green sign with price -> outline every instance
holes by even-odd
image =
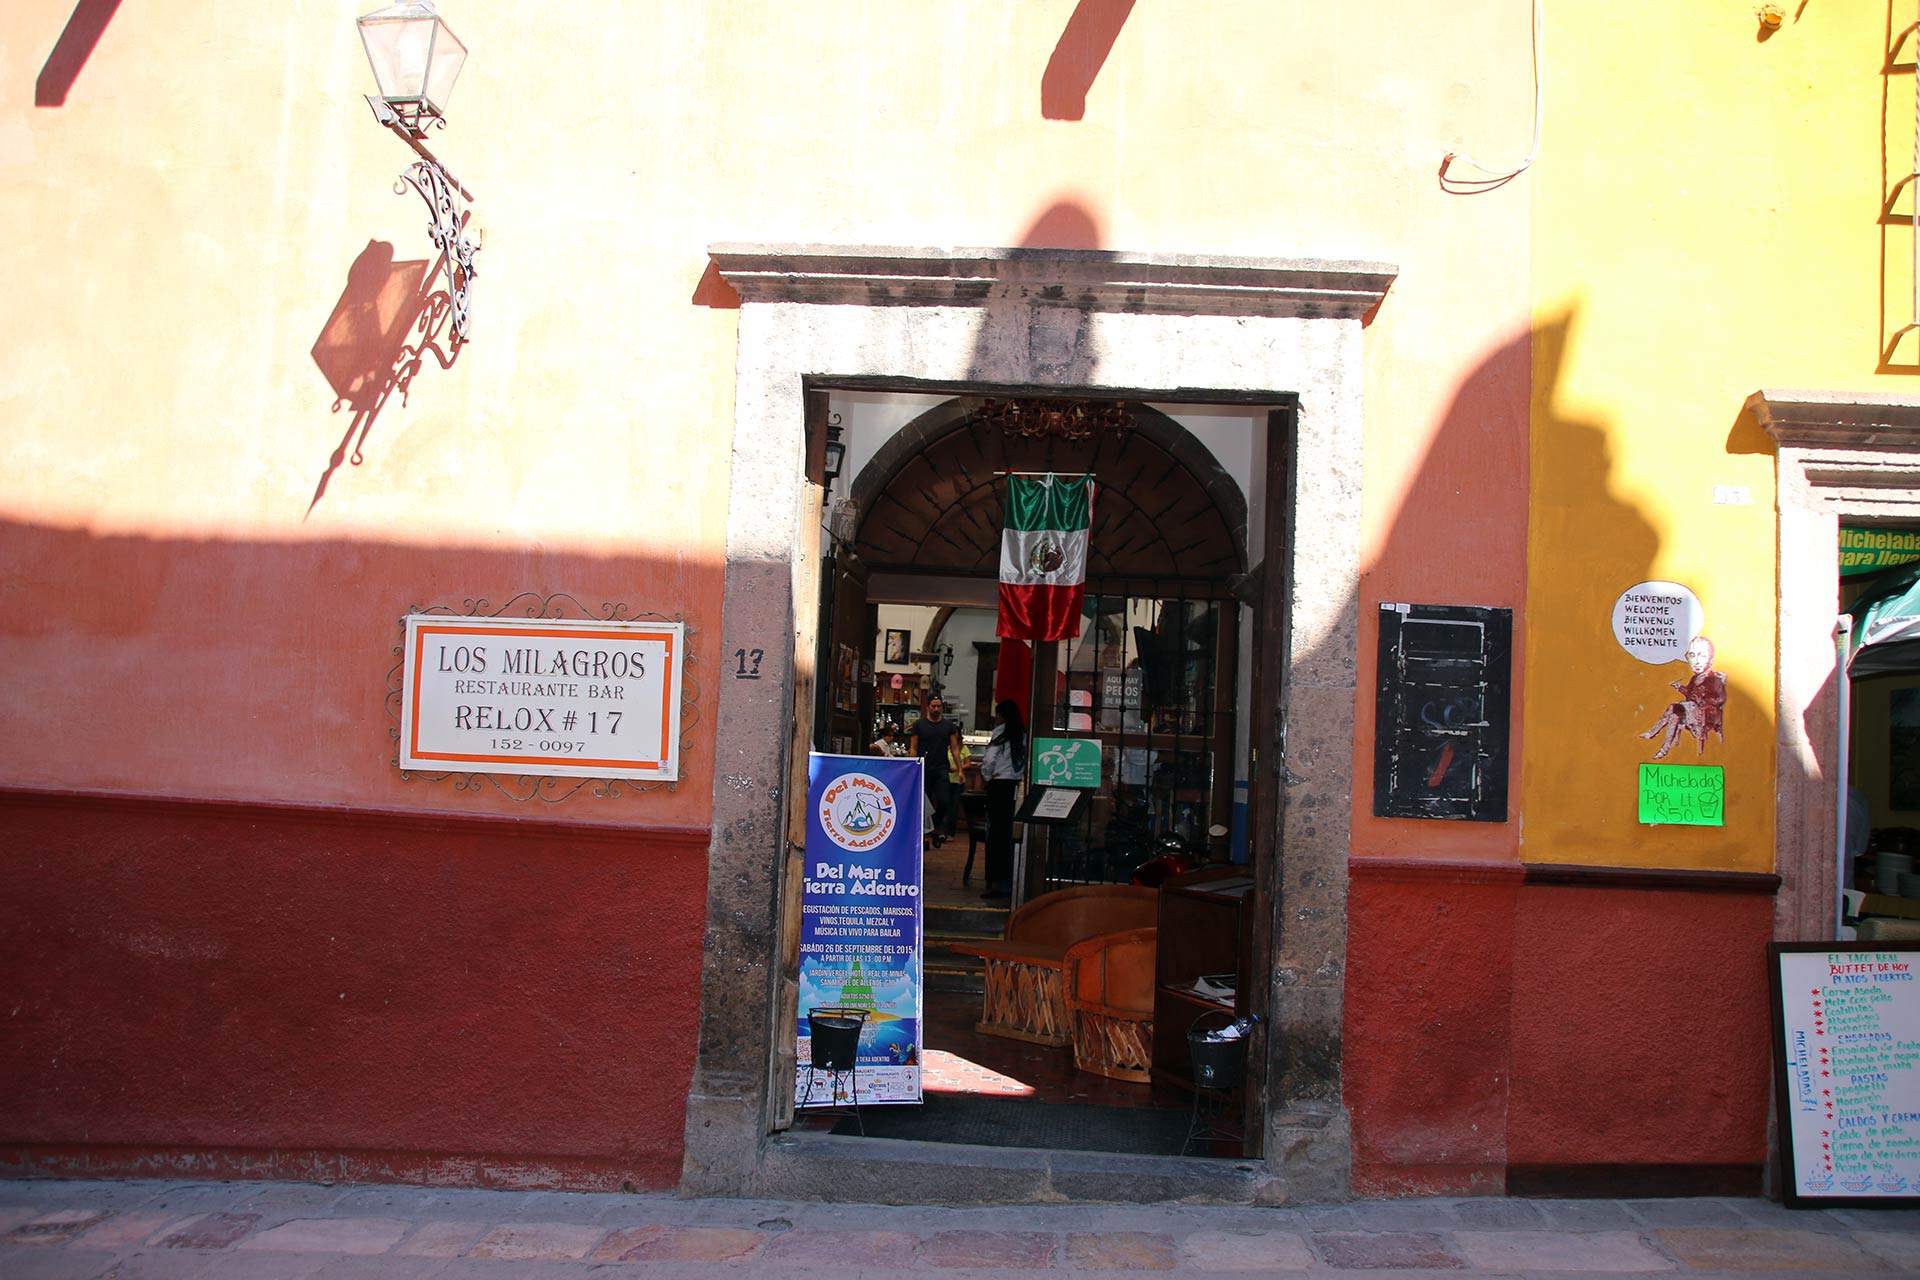
[[[1718,766],[1667,765],[1662,763],[1643,763],[1639,770],[1638,819],[1641,824],[1724,826],[1724,769]]]
[[[1033,744],[1033,760],[1028,779],[1033,785],[1087,788],[1098,788],[1101,778],[1101,744],[1093,739],[1061,738],[1035,738]]]

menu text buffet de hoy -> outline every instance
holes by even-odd
[[[1898,1020],[1888,1018],[1898,1004],[1912,1006],[1913,961],[1886,953],[1833,953],[1827,957],[1825,980],[1810,989],[1811,1033],[1797,1027],[1790,1055],[1797,1112],[1819,1118],[1818,1160],[1798,1159],[1801,1182],[1814,1191],[1830,1187],[1856,1193],[1905,1191],[1920,1153],[1920,1038]]]

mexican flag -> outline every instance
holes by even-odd
[[[1000,637],[1041,641],[1071,638],[1079,635],[1091,510],[1095,486],[1091,476],[1047,475],[1035,478],[1010,477],[1005,509],[1006,521],[1002,542],[997,633]]]

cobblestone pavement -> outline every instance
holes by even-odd
[[[1920,1275],[1920,1209],[1789,1211],[1758,1199],[1572,1200],[1448,1199],[1373,1201],[1298,1210],[1164,1206],[1065,1206],[950,1209],[679,1199],[662,1195],[523,1193],[381,1186],[340,1187],[279,1183],[0,1181],[0,1276],[8,1280],[185,1280],[198,1277],[303,1280],[577,1275],[590,1271],[665,1277],[819,1276],[842,1280],[916,1273],[945,1277],[1162,1273],[1185,1277],[1354,1275],[1579,1277],[1646,1276],[1826,1277]]]

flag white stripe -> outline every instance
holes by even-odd
[[[1005,584],[1023,586],[1072,586],[1085,582],[1088,532],[1083,528],[1075,531],[1043,530],[1022,531],[1011,529],[1004,530],[999,580]],[[1050,573],[1037,572],[1031,567],[1033,554],[1043,539],[1057,540],[1062,553],[1061,564]]]

